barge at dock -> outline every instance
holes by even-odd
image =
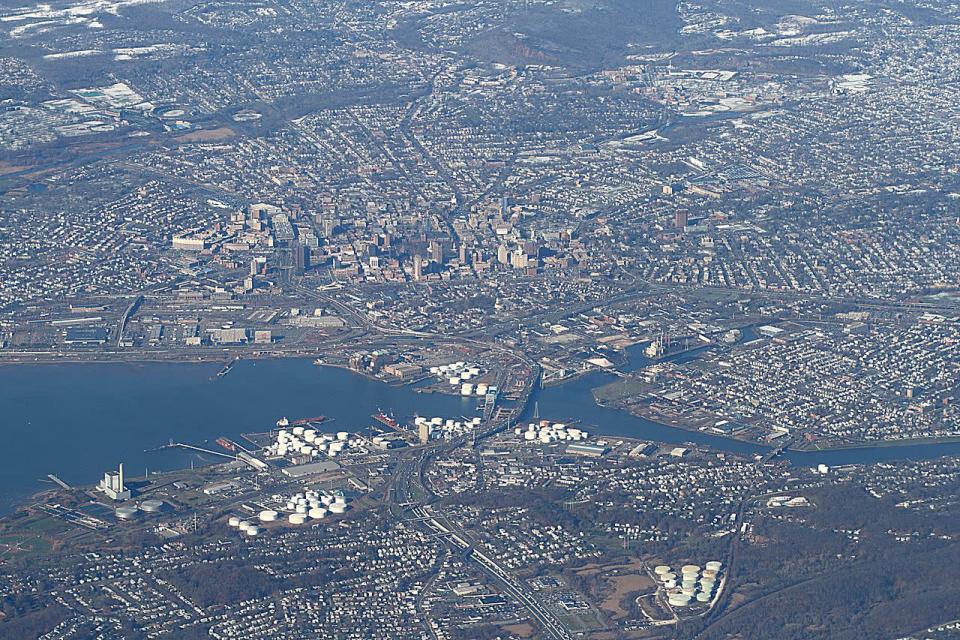
[[[225,449],[231,452],[236,452],[238,447],[235,443],[225,437],[221,437],[216,439],[216,443]]]
[[[316,416],[313,417],[297,419],[292,421],[284,417],[277,421],[277,427],[284,428],[289,427],[304,426],[310,424],[319,424],[329,419],[325,416]]]

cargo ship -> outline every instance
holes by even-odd
[[[403,431],[403,429],[399,423],[393,418],[385,413],[381,411],[372,416],[374,420],[396,431]]]

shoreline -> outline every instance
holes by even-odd
[[[960,443],[960,435],[954,436],[910,438],[898,440],[866,441],[854,443],[843,443],[827,446],[799,446],[795,443],[791,443],[783,451],[801,454],[810,454],[843,451],[868,450],[880,448],[891,448],[929,445],[933,446]],[[597,405],[603,408],[622,412],[634,417],[643,419],[662,427],[678,429],[692,433],[704,433],[711,436],[735,442],[773,450],[779,448],[776,443],[756,441],[716,432],[705,431],[686,423],[672,423],[647,415],[628,410],[615,404],[607,404],[593,397]]]
[[[94,357],[86,358],[5,359],[0,353],[0,367],[22,365],[59,365],[109,364],[144,365],[156,364],[201,365],[222,365],[225,361],[238,360],[237,352],[228,352],[221,355],[203,355],[192,358],[180,356],[168,357],[150,357],[145,352],[129,358]],[[807,454],[919,446],[934,446],[960,443],[960,435],[954,436],[913,438],[899,440],[869,441],[822,446],[798,446],[794,442],[783,451],[801,454]],[[608,403],[598,399],[591,388],[592,401],[599,407],[624,413],[630,416],[646,420],[661,427],[681,430],[693,434],[704,434],[732,442],[773,450],[778,444],[741,438],[717,432],[704,431],[694,426],[680,422],[674,423],[641,413],[637,413],[613,403]],[[267,353],[261,352],[239,356],[239,360],[262,360],[315,359],[321,354],[280,351]],[[401,388],[411,386],[403,382],[386,380],[340,363],[326,362],[313,365],[322,368],[328,367],[341,370],[390,387]],[[544,388],[556,388],[578,380],[599,370],[590,369],[556,381],[551,381],[543,385]],[[448,397],[458,397],[453,393]]]

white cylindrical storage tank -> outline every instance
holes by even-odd
[[[481,371],[480,368],[476,367],[472,367],[468,369],[468,370],[471,376],[475,377],[480,375]]]
[[[466,383],[461,386],[461,396],[468,396],[473,395],[473,385],[469,383]]]
[[[330,495],[323,495],[320,500],[322,504],[326,505],[330,505],[334,500],[334,498]]]
[[[149,499],[143,501],[140,506],[141,510],[147,513],[155,513],[160,511],[163,509],[164,505],[163,501],[155,499]]]
[[[333,502],[329,507],[330,513],[337,514],[342,514],[346,512],[347,506],[345,503],[339,502]]]
[[[696,600],[701,603],[705,603],[710,602],[711,596],[708,592],[702,592],[696,595]]]
[[[259,528],[255,526],[251,525],[245,531],[246,535],[252,537],[257,536],[259,533]]]
[[[691,598],[684,594],[679,594],[677,595],[671,595],[668,599],[669,604],[672,606],[683,607],[689,605]]]
[[[293,434],[296,436],[302,436],[305,430],[303,426],[297,426],[293,428]]]
[[[705,564],[706,569],[714,571],[718,573],[723,569],[723,563],[719,561],[710,561]]]
[[[327,510],[323,508],[315,507],[308,512],[308,516],[312,519],[320,519],[324,518],[327,514]]]
[[[238,527],[241,521],[239,517],[235,516],[231,516],[228,520],[228,525],[235,528]]]
[[[528,441],[532,441],[536,439],[536,433],[531,431],[528,431],[524,432],[524,439]]]
[[[675,579],[666,579],[665,578],[664,583],[665,588],[670,589],[677,587]]]
[[[271,522],[276,521],[279,515],[277,511],[273,510],[262,510],[258,515],[258,519],[262,522]]]
[[[249,527],[253,526],[247,521],[240,521],[238,525],[238,528],[242,531],[246,531]]]
[[[341,431],[337,433],[337,439],[340,441],[346,441],[349,437],[349,433],[345,431]]]
[[[684,565],[681,570],[683,574],[698,574],[700,570],[700,567],[696,565]]]
[[[456,385],[461,383],[460,378],[461,377],[458,376],[454,377],[449,377],[447,382],[451,385]]]
[[[123,520],[128,520],[132,519],[136,517],[138,512],[138,507],[131,505],[123,505],[115,509],[115,515],[118,519]]]
[[[288,516],[288,520],[290,524],[298,525],[303,524],[306,520],[306,513],[295,513]]]

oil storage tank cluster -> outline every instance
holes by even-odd
[[[724,564],[718,561],[710,561],[702,568],[697,565],[690,564],[682,566],[678,574],[667,565],[659,565],[655,567],[654,572],[658,581],[665,591],[668,603],[673,607],[685,607],[696,603],[705,604],[711,602],[717,593]]]
[[[460,387],[460,395],[484,395],[488,391],[494,391],[496,388],[490,388],[487,384],[476,385],[470,382],[484,373],[481,367],[462,361],[449,364],[430,367],[430,373],[439,379],[444,380],[453,387]],[[484,391],[480,394],[480,386]]]
[[[309,489],[305,489],[285,499],[281,496],[273,496],[278,502],[277,508],[265,508],[257,513],[256,519],[260,527],[238,516],[229,516],[227,525],[249,536],[255,536],[259,534],[263,525],[269,527],[281,522],[296,526],[302,525],[310,521],[323,519],[329,515],[345,514],[350,508],[347,498],[341,494]]]
[[[242,533],[250,537],[255,537],[260,533],[260,529],[257,526],[250,522],[242,519],[236,516],[231,516],[228,520],[228,526],[238,529]]]
[[[275,441],[266,447],[265,456],[272,458],[285,458],[303,463],[307,460],[323,457],[336,457],[345,451],[360,446],[363,442],[356,438],[351,438],[349,432],[321,433],[314,429],[297,426],[290,429],[280,429],[277,433]]]
[[[525,430],[521,427],[515,427],[514,433],[529,442],[539,442],[545,444],[561,441],[581,441],[587,439],[588,433],[582,429],[571,427],[561,423],[552,423],[547,420],[542,420],[538,423],[529,423]]]
[[[432,439],[453,437],[467,432],[479,426],[483,420],[479,417],[465,418],[463,420],[447,419],[440,417],[425,418],[427,417],[415,417],[414,423],[418,431],[423,427]]]
[[[309,520],[319,520],[325,518],[329,514],[344,514],[348,509],[347,499],[342,495],[307,489],[292,496],[286,501],[286,511],[290,512],[288,516],[288,523],[296,525],[303,524]]]

